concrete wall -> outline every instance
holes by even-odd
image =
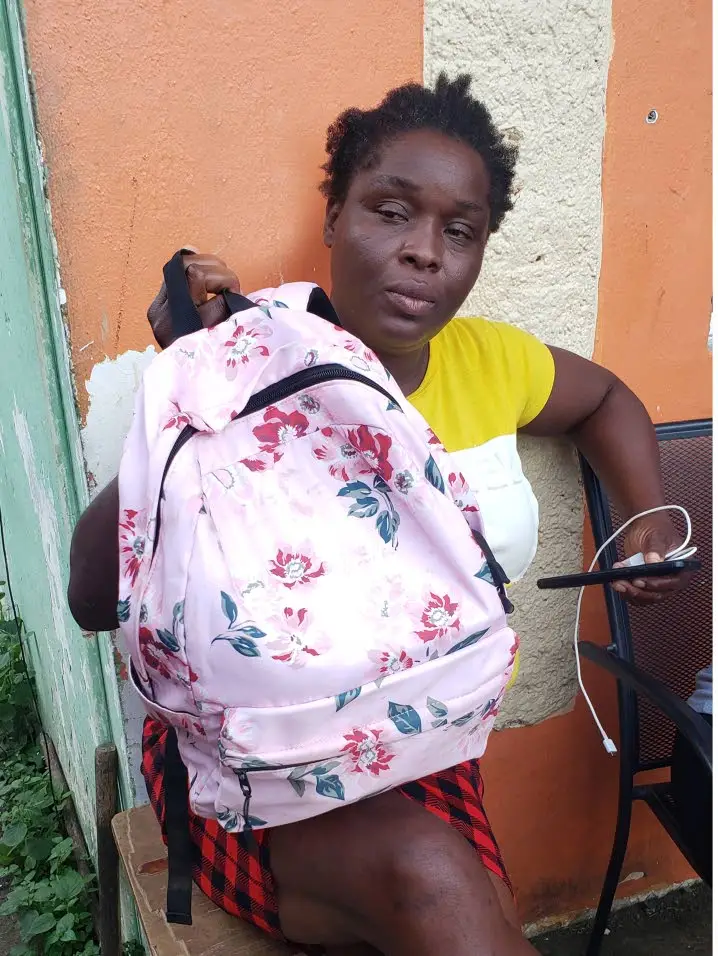
[[[427,0],[425,24],[425,77],[431,81],[444,66],[473,75],[475,91],[490,104],[496,121],[520,147],[516,206],[497,235],[491,238],[480,280],[463,311],[468,315],[484,315],[525,328],[547,342],[590,357],[593,350],[601,253],[601,163],[606,85],[611,41],[610,0],[580,3],[575,0],[548,0],[542,3],[509,0],[487,3],[456,3],[452,0]],[[514,692],[508,697],[501,716],[501,726],[530,724],[572,707],[577,689],[576,674],[570,646],[575,616],[575,596],[569,592],[547,595],[534,588],[537,577],[581,568],[583,509],[574,453],[565,445],[524,441],[521,455],[538,497],[542,515],[539,551],[528,578],[515,589],[516,627],[522,638],[522,667]]]
[[[445,68],[470,70],[497,119],[522,145],[517,208],[491,243],[483,277],[466,309],[520,324],[557,344],[596,355],[629,378],[660,417],[709,413],[707,355],[709,177],[708,173],[710,14],[707,2],[619,0],[552,0],[529,5],[521,0],[369,0],[361,5],[322,0],[191,4],[185,0],[169,5],[81,4],[76,0],[26,0],[29,44],[37,87],[40,127],[51,172],[50,187],[69,321],[90,482],[103,483],[115,470],[137,375],[151,355],[144,312],[158,285],[160,265],[171,251],[188,242],[221,254],[235,266],[246,288],[300,277],[326,282],[326,258],[318,236],[323,204],[315,190],[327,123],[346,105],[372,105],[390,86]],[[571,601],[539,601],[528,582],[518,594],[525,650],[521,677],[506,707],[505,722],[516,727],[494,735],[484,764],[489,808],[527,921],[577,910],[595,903],[613,831],[617,767],[605,756],[582,703],[573,707],[575,686],[570,647]],[[545,446],[525,450],[543,509],[538,571],[579,565],[582,543],[581,491],[568,452]],[[647,874],[623,888],[632,893],[684,878],[688,871],[656,824],[638,811],[626,870]],[[615,713],[611,683],[591,674],[590,685],[609,724]],[[601,639],[605,633],[599,599],[588,606],[583,636]],[[127,709],[128,737],[137,742],[139,715]],[[650,108],[659,109],[659,123],[644,123]],[[621,346],[629,344],[632,356],[618,360]]]

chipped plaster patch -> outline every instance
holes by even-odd
[[[89,397],[89,407],[85,426],[82,431],[82,441],[91,487],[91,494],[99,491],[117,474],[125,437],[130,427],[134,410],[135,394],[140,384],[143,373],[157,353],[152,345],[143,352],[128,351],[113,359],[106,359],[93,367],[90,378],[85,384]]]

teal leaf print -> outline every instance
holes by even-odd
[[[335,696],[336,710],[337,712],[361,695],[361,686],[339,694]]]
[[[447,655],[464,649],[476,643],[490,630],[488,628],[475,633],[460,641],[449,649],[446,653]]]
[[[438,729],[442,727],[447,726],[448,722],[446,718],[438,719],[432,721],[432,729]]]
[[[273,307],[285,309],[289,309],[288,305],[283,302],[279,300],[273,300],[272,303]]]
[[[238,633],[252,639],[260,639],[266,636],[265,632],[254,625],[250,624],[246,624],[234,630]]]
[[[429,457],[425,465],[425,469],[424,473],[427,480],[439,491],[443,494],[445,493],[445,485],[443,477],[432,455]]]
[[[184,622],[184,600],[176,603],[173,609],[173,620],[176,622]]]
[[[310,770],[311,775],[318,776],[325,776],[340,765],[339,761],[329,761],[328,763],[314,767]]]
[[[248,637],[237,636],[236,633],[231,632],[226,634],[215,637],[212,642],[213,645],[216,641],[226,641],[241,655],[247,657],[257,657],[261,656],[260,652],[256,645],[255,641]]]
[[[472,711],[451,722],[453,727],[460,727],[466,724],[475,716],[475,712]]]
[[[484,563],[480,570],[474,575],[474,577],[485,582],[493,585],[494,583],[488,564]]]
[[[288,779],[295,780],[299,779],[309,774],[310,770],[306,765],[304,765],[293,768],[289,775]]]
[[[345,792],[344,787],[340,779],[337,775],[331,775],[317,778],[316,783],[316,791],[318,795],[332,798],[341,801],[345,800]]]
[[[433,717],[446,717],[448,713],[448,709],[445,704],[431,697],[427,697],[426,705]]]
[[[364,482],[358,481],[354,481],[348,483],[340,489],[337,496],[344,497],[352,497],[357,499],[364,497],[371,496],[371,489]]]
[[[156,633],[160,641],[170,652],[175,653],[179,652],[180,646],[174,634],[167,630],[159,628]]]
[[[251,757],[241,759],[241,770],[234,769],[234,773],[238,775],[246,770],[260,770],[275,769],[274,765],[266,762],[259,758]]]
[[[302,779],[294,778],[290,775],[287,779],[295,792],[300,798],[304,796],[306,789],[306,781]]]
[[[218,812],[217,819],[224,829],[228,831],[236,831],[239,827],[238,815],[235,811],[226,810]]]
[[[400,733],[407,735],[417,734],[422,732],[421,720],[419,714],[412,706],[408,705],[398,704],[390,701],[388,707],[388,716],[392,721]]]
[[[351,506],[348,512],[350,516],[355,516],[361,518],[373,517],[379,511],[379,503],[376,498],[370,496],[359,498]]]
[[[392,511],[382,511],[376,519],[376,527],[385,543],[389,543],[396,544],[396,537],[400,520],[399,515],[392,508]]]
[[[374,488],[385,500],[386,510],[379,511],[379,502],[376,498],[367,484],[360,481],[349,482],[338,491],[338,496],[353,498],[356,502],[350,507],[349,515],[362,518],[375,516],[379,512],[376,520],[376,527],[380,535],[385,542],[397,546],[396,537],[400,521],[400,518],[390,499],[391,488],[380,475],[375,475],[373,482]]]
[[[117,617],[119,622],[123,623],[128,621],[130,616],[130,608],[131,600],[129,596],[127,598],[120,600],[117,605]]]
[[[221,600],[222,610],[229,623],[230,629],[236,621],[238,616],[237,606],[231,597],[225,592],[221,590]]]
[[[390,400],[387,405],[387,411],[402,411],[400,405],[392,400]]]
[[[267,825],[267,821],[255,816],[250,815],[245,819],[243,830],[250,830],[259,827],[264,827]]]

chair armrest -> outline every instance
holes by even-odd
[[[578,646],[581,655],[606,670],[637,693],[648,698],[676,727],[692,747],[699,758],[712,775],[712,732],[708,723],[682,700],[659,681],[631,663],[621,659],[607,649],[591,642],[581,641]]]

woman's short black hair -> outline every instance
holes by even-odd
[[[490,233],[497,231],[507,211],[513,208],[511,193],[517,157],[517,148],[508,142],[495,125],[485,105],[470,94],[471,76],[463,73],[451,81],[443,71],[432,88],[410,83],[390,91],[378,107],[370,110],[348,109],[328,128],[326,148],[329,157],[323,168],[326,176],[320,188],[326,199],[342,202],[346,197],[352,178],[358,170],[368,168],[376,161],[378,151],[389,139],[407,132],[426,128],[439,131],[467,143],[482,157],[490,175]]]

